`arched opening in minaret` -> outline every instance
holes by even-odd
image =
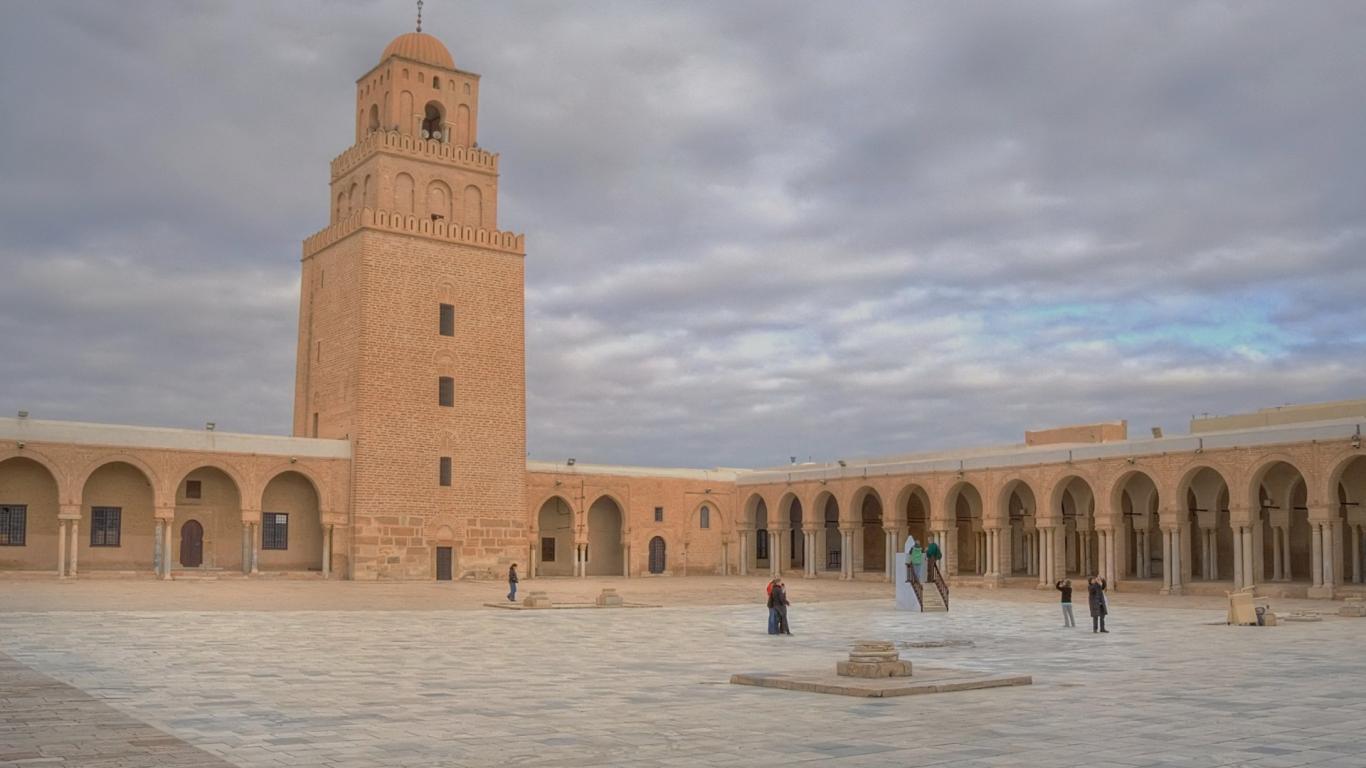
[[[422,124],[422,138],[441,140],[444,120],[444,114],[440,103],[433,101],[426,105],[424,118]]]
[[[369,111],[368,128],[369,132],[374,132],[379,130],[380,126],[379,108],[377,104],[371,104]]]

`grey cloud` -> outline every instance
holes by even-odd
[[[483,73],[481,144],[502,154],[501,225],[527,234],[529,441],[533,454],[640,463],[749,465],[1017,440],[1023,428],[1109,417],[1178,429],[1188,414],[1363,394],[1366,195],[1360,172],[1366,133],[1366,11],[1359,3],[978,3],[616,2],[427,3],[427,29],[445,40],[459,66]],[[351,142],[352,82],[409,23],[409,2],[96,3],[59,1],[12,6],[0,34],[0,91],[9,107],[0,125],[0,357],[11,363],[0,403],[59,417],[286,431],[291,405],[299,241],[327,221],[327,161]],[[1182,328],[1241,338],[1265,322],[1277,333],[1244,349],[1212,349]],[[1175,330],[1148,342],[1119,337],[1162,327]]]

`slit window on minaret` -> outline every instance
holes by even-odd
[[[439,405],[442,407],[453,407],[455,395],[455,383],[453,377],[439,377]]]
[[[439,485],[445,487],[450,487],[452,484],[452,457],[440,457],[439,464]]]
[[[439,319],[439,333],[443,336],[453,337],[455,334],[455,307],[451,304],[444,304],[440,304]]]

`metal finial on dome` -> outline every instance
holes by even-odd
[[[417,20],[416,31],[420,33],[421,32],[422,14],[423,0],[417,0]]]

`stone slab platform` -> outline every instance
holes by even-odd
[[[604,609],[627,608],[661,608],[662,605],[625,602],[619,605],[607,606],[600,606],[594,603],[555,603],[547,607],[528,607],[518,603],[505,602],[499,603],[493,601],[482,604],[486,607],[519,611],[540,611],[562,609]]]
[[[787,690],[876,698],[952,692],[1033,684],[1030,675],[1001,675],[946,668],[928,668],[917,666],[913,677],[866,679],[839,676],[833,673],[817,674],[747,673],[731,675],[730,683]]]

